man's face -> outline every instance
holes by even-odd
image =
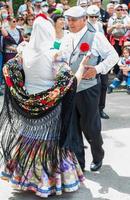
[[[121,17],[123,14],[123,8],[121,7],[119,7],[115,9],[115,12],[118,17]]]
[[[79,32],[83,27],[84,29],[84,27],[86,24],[86,18],[85,17],[79,18],[68,17],[68,24],[70,31],[74,33]]]

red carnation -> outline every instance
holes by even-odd
[[[80,51],[84,52],[89,51],[90,47],[88,43],[82,43],[80,46]]]
[[[6,77],[6,85],[7,83],[8,87],[12,87],[13,85],[13,83],[11,79],[9,78],[11,77]]]
[[[130,64],[130,60],[127,60],[126,63],[128,66]]]

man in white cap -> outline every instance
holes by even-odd
[[[84,8],[88,7],[91,3],[91,1],[89,0],[78,0],[77,2],[77,6],[80,6]]]
[[[82,132],[83,132],[85,137],[90,144],[92,156],[93,160],[90,166],[91,171],[96,171],[102,166],[102,162],[104,155],[104,151],[102,147],[103,142],[101,134],[101,122],[98,105],[99,101],[100,91],[100,82],[98,78],[98,74],[102,73],[103,74],[107,73],[113,66],[118,60],[118,55],[114,49],[102,33],[96,32],[94,28],[87,27],[86,22],[86,12],[82,7],[78,6],[74,6],[69,9],[64,13],[68,20],[68,25],[71,32],[68,38],[68,42],[62,43],[61,48],[62,50],[62,47],[67,50],[69,58],[68,60],[73,72],[75,73],[79,66],[79,64],[82,59],[84,55],[86,55],[87,51],[91,50],[92,55],[88,63],[86,63],[88,69],[84,72],[83,79],[77,89],[77,91],[74,108],[72,115],[72,124],[70,130],[73,136],[73,140],[72,147],[78,159],[82,169],[84,170],[85,166],[84,147],[83,143]],[[100,55],[104,60],[97,65]]]
[[[98,31],[104,33],[103,26],[101,22],[99,20],[100,13],[100,9],[95,5],[90,5],[92,6],[88,6],[87,11],[88,20],[88,24],[94,27],[96,31]]]

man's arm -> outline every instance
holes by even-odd
[[[96,34],[95,32],[95,35],[92,47],[92,54],[96,54],[100,56],[104,60],[99,63],[99,64],[95,66],[95,68],[97,72],[97,74],[102,73],[100,74],[104,74],[108,73],[109,69],[110,71],[112,67],[118,62],[119,58],[119,57],[115,49],[114,48],[109,42],[105,36],[101,33],[97,32]]]
[[[93,66],[87,65],[87,67],[84,73],[82,78],[85,79],[90,79],[95,77],[97,73],[98,75],[99,73],[103,74],[106,74],[118,61],[119,57],[116,51],[115,50],[106,38],[102,33],[97,32],[95,35],[94,40],[93,42],[91,51],[93,55],[98,56],[102,56],[100,57],[104,60],[98,64],[99,65]]]

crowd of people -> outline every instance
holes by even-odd
[[[109,119],[109,116],[104,112],[107,90],[109,94],[122,83],[127,87],[127,93],[130,94],[130,29],[129,2],[125,1],[111,0],[107,5],[106,11],[103,7],[101,0],[78,0],[76,6],[70,7],[68,0],[62,0],[58,3],[53,0],[25,0],[24,4],[19,7],[15,17],[11,1],[0,1],[0,17],[1,15],[0,38],[1,49],[0,58],[0,95],[4,95],[4,102],[0,117],[0,130],[3,167],[1,179],[10,180],[18,189],[25,190],[30,190],[42,197],[47,197],[53,194],[60,195],[63,191],[68,192],[76,191],[82,181],[86,187],[86,179],[83,173],[85,170],[85,155],[83,138],[83,134],[90,146],[92,157],[90,168],[92,172],[100,169],[103,163],[103,159],[105,154],[103,147],[103,141],[101,133],[101,118]],[[109,75],[112,71],[115,77],[111,84],[108,86]]]

